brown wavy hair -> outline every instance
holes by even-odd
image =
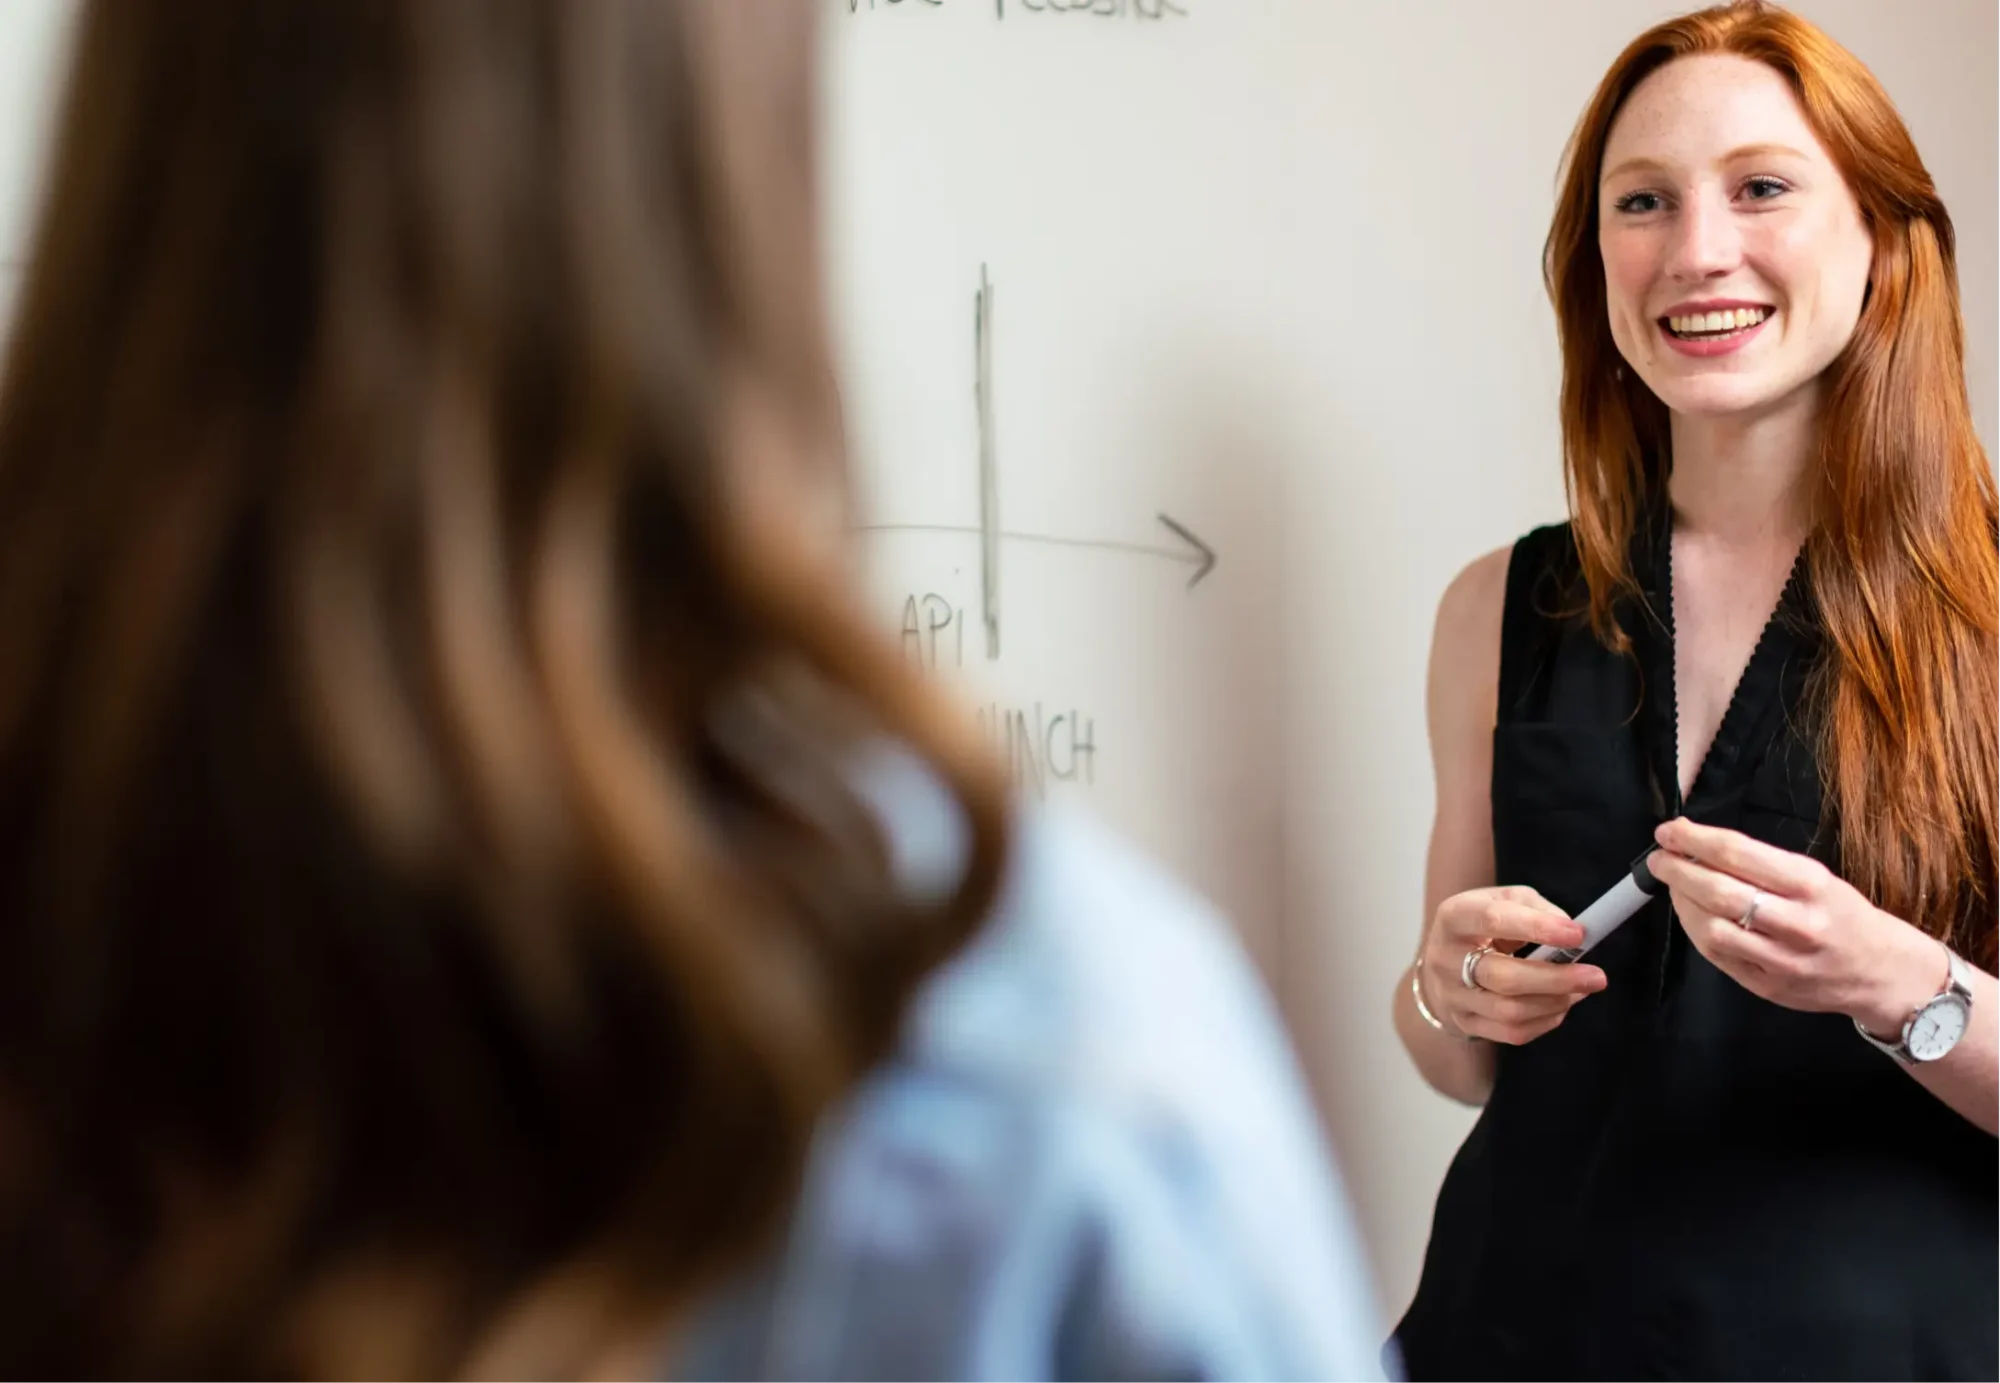
[[[1953,225],[1908,132],[1880,84],[1861,62],[1819,29],[1779,7],[1750,0],[1666,20],[1631,42],[1605,76],[1568,144],[1544,266],[1563,351],[1562,421],[1566,483],[1594,629],[1612,647],[1627,647],[1612,610],[1621,595],[1636,592],[1629,553],[1640,513],[1662,499],[1671,458],[1667,407],[1620,360],[1610,332],[1598,235],[1599,175],[1610,128],[1628,96],[1652,72],[1682,56],[1728,53],[1766,64],[1787,80],[1807,120],[1854,192],[1874,242],[1872,283],[1852,341],[1830,368],[1818,444],[1815,524],[1806,548],[1807,570],[1830,648],[1813,698],[1829,812],[1838,824],[1843,874],[1881,907],[1930,931],[1990,968],[1995,955],[1996,729],[2000,541],[1993,474],[1969,413]]]
[[[562,1374],[595,1368],[615,1342],[646,1339],[769,1241],[787,1212],[816,1122],[890,1046],[913,988],[976,930],[994,895],[1009,840],[1004,783],[961,715],[914,679],[854,593],[815,227],[816,7],[793,0],[263,0],[85,3],[0,387],[0,1368],[10,1375]],[[907,896],[852,768],[884,741],[927,760],[965,819],[970,850],[948,897]]]

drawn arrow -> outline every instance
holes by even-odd
[[[1183,524],[1160,512],[1155,517],[1183,546],[1167,548],[1143,544],[1004,531],[1001,525],[993,354],[995,327],[995,288],[987,265],[982,263],[973,307],[974,396],[977,424],[979,500],[979,525],[973,526],[922,524],[877,524],[860,526],[863,532],[926,531],[977,536],[980,540],[980,595],[988,661],[1000,657],[1000,609],[999,550],[1003,540],[1133,553],[1193,564],[1185,589],[1190,591],[1216,567],[1217,553]]]
[[[1159,522],[1194,550],[1192,557],[1196,564],[1196,569],[1187,580],[1187,589],[1191,589],[1212,571],[1218,560],[1216,552],[1186,527],[1165,514],[1161,513],[1156,515]]]
[[[1190,591],[1213,570],[1218,561],[1217,553],[1187,527],[1164,513],[1159,513],[1156,519],[1182,544],[1173,546],[1069,537],[1002,530],[998,535],[1003,540],[1033,544],[1103,550],[1155,557],[1193,565],[1195,569],[1185,584]],[[926,532],[982,536],[984,531],[980,526],[910,523],[860,524],[858,532]]]

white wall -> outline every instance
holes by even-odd
[[[0,0],[0,342],[4,342],[20,269],[20,259],[33,205],[35,180],[57,83],[61,80],[60,44],[72,7],[72,0]]]
[[[1434,0],[1403,5],[1300,4],[1290,7],[1274,85],[1296,102],[1282,123],[1301,190],[1292,231],[1319,251],[1286,255],[1298,314],[1281,325],[1297,352],[1287,444],[1290,734],[1288,831],[1292,842],[1287,997],[1362,1205],[1389,1310],[1400,1310],[1415,1284],[1436,1187],[1472,1116],[1424,1089],[1399,1053],[1386,1019],[1391,991],[1414,950],[1420,923],[1422,863],[1432,799],[1422,708],[1424,667],[1435,600],[1462,563],[1564,513],[1558,465],[1558,363],[1553,325],[1537,272],[1561,146],[1606,66],[1645,25],[1687,7],[1643,0]],[[1898,103],[1959,227],[1974,411],[1990,456],[1996,453],[1996,7],[1991,0],[1799,0],[1796,6],[1869,63]]]

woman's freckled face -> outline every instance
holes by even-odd
[[[1764,64],[1730,55],[1677,59],[1644,79],[1613,122],[1601,167],[1599,232],[1612,336],[1626,363],[1668,407],[1685,414],[1722,415],[1769,408],[1815,382],[1851,340],[1864,300],[1874,250],[1866,224],[1847,184],[1813,133],[1783,76]]]

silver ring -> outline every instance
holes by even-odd
[[[1747,909],[1737,920],[1739,926],[1745,931],[1754,931],[1754,921],[1759,908],[1767,895],[1760,889],[1753,889],[1751,900]]]
[[[1481,945],[1469,951],[1464,958],[1461,965],[1461,980],[1467,988],[1476,989],[1484,988],[1477,982],[1477,969],[1480,961],[1494,949],[1490,943]]]

